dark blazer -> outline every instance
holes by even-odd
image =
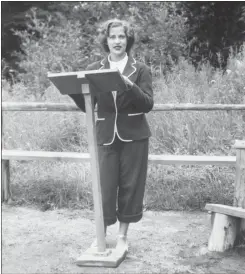
[[[128,61],[122,74],[126,76],[133,82],[133,87],[122,92],[117,92],[116,100],[112,93],[113,92],[97,93],[94,98],[94,103],[97,104],[98,114],[98,118],[96,122],[97,143],[100,145],[104,144],[105,145],[111,144],[114,140],[115,136],[115,126],[116,128],[120,139],[124,141],[140,140],[151,136],[150,128],[144,114],[149,112],[153,107],[152,75],[149,67],[142,63],[135,60],[133,57],[129,56]],[[108,57],[107,57],[101,61],[93,63],[88,66],[87,70],[109,69],[110,67]],[[81,110],[85,112],[85,104],[83,95],[78,94],[70,95],[70,96]]]

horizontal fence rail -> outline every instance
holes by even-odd
[[[2,102],[2,110],[5,111],[81,111],[75,104],[65,103],[50,103],[30,102],[26,103],[12,102]],[[245,110],[245,104],[191,104],[155,104],[152,111],[216,111],[221,110],[226,111],[237,110]]]
[[[169,165],[173,164],[174,165],[228,165],[235,166],[236,162],[236,156],[210,156],[202,155],[204,156],[188,155],[154,155],[150,154],[149,157],[149,161],[156,164]],[[58,161],[60,160],[71,161],[90,162],[90,156],[88,153],[68,152],[62,152],[40,151],[32,151],[10,150],[2,150],[2,159],[5,160],[54,160]]]

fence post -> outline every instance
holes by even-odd
[[[10,175],[9,164],[9,160],[2,160],[2,186],[1,184],[2,190],[1,197],[3,202],[8,202],[11,197],[10,186]]]
[[[233,206],[245,208],[245,140],[236,140],[234,147],[236,150],[236,171],[235,186],[234,193]],[[238,235],[237,244],[240,244],[245,242],[245,219],[241,219],[240,229],[240,233]]]
[[[236,140],[234,147],[236,150],[236,169],[235,188],[233,206],[245,208],[245,139],[244,141],[240,140]]]

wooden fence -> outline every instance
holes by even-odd
[[[236,141],[235,147],[238,156],[209,156],[207,155],[203,156],[183,155],[149,155],[149,161],[157,164],[170,165],[227,165],[236,166],[237,173],[236,176],[236,182],[235,187],[234,206],[240,204],[245,208],[245,191],[244,166],[245,158],[244,160],[245,148],[244,141]],[[8,150],[2,150],[2,197],[3,201],[7,201],[11,198],[10,185],[9,160],[50,160],[83,161],[90,161],[90,156],[86,153],[64,152],[32,151]],[[153,110],[157,112],[160,111],[238,111],[245,110],[245,104],[236,105],[228,104],[155,104]],[[2,111],[80,111],[78,107],[74,104],[58,103],[45,103],[33,102],[29,103],[9,102],[2,102]]]
[[[245,110],[245,104],[235,104],[237,105],[231,104],[155,104],[152,111],[210,111],[230,111],[234,110],[237,111],[241,110]],[[75,104],[59,103],[50,103],[30,102],[26,103],[12,102],[2,102],[2,110],[5,111],[81,111]]]

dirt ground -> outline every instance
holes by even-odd
[[[77,210],[56,210],[43,212],[33,208],[7,206],[3,204],[2,209],[2,273],[157,273],[245,273],[245,246],[222,253],[213,253],[207,251],[207,243],[210,230],[209,214],[198,212],[193,213],[181,212],[165,212],[159,213],[147,211],[141,221],[130,226],[129,235],[129,252],[126,258],[118,268],[108,268],[80,267],[75,264],[76,260],[90,245],[95,236],[95,228],[93,212]],[[108,233],[110,238],[115,238],[118,224],[109,227]]]

